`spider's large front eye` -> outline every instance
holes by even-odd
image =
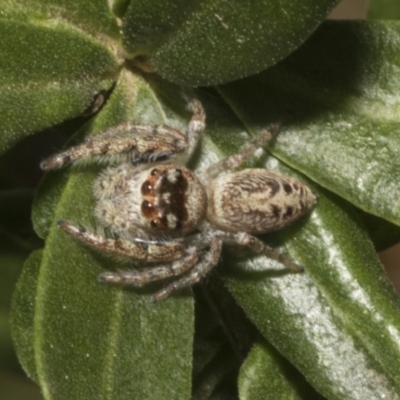
[[[145,181],[142,185],[141,187],[141,191],[142,195],[146,196],[151,194],[152,190],[153,192],[153,187],[149,181]]]
[[[152,214],[154,214],[154,208],[153,204],[146,200],[145,199],[142,203],[141,208],[142,213],[148,218],[151,218]]]

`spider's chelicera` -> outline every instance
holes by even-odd
[[[150,282],[171,278],[165,286],[152,297],[157,301],[163,300],[175,291],[196,284],[218,263],[223,243],[237,243],[280,262],[294,272],[302,269],[254,236],[284,227],[309,211],[315,203],[315,196],[308,187],[293,178],[262,169],[235,170],[273,137],[271,131],[264,131],[255,139],[247,143],[235,154],[212,165],[198,176],[184,165],[195,149],[200,135],[205,127],[205,113],[200,100],[193,98],[188,101],[188,107],[193,114],[185,134],[168,126],[125,123],[111,128],[93,137],[88,138],[84,143],[48,158],[41,165],[44,170],[54,169],[84,159],[107,159],[112,165],[104,170],[94,184],[94,193],[97,203],[94,213],[98,223],[110,233],[109,237],[85,229],[72,222],[63,220],[58,223],[64,230],[84,242],[106,253],[138,260],[154,265],[147,268],[101,273],[100,281],[142,286]]]

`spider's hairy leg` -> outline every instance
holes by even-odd
[[[40,167],[44,170],[48,170],[60,168],[69,163],[81,160],[88,160],[92,159],[98,161],[105,160],[109,160],[119,156],[121,162],[132,161],[155,161],[159,159],[166,159],[184,152],[187,147],[187,137],[179,131],[170,127],[163,125],[156,125],[136,124],[131,122],[127,122],[110,128],[92,137],[88,137],[84,143],[80,145],[72,147],[61,153],[53,155],[42,162]]]
[[[213,237],[210,241],[210,249],[203,257],[199,263],[198,263],[190,270],[185,274],[162,289],[153,296],[153,301],[158,302],[164,300],[174,292],[193,285],[197,283],[210,271],[217,265],[220,258],[223,241],[217,237]]]
[[[197,251],[193,251],[184,256],[180,259],[175,261],[170,264],[153,267],[150,267],[144,270],[132,270],[113,272],[107,272],[103,273],[99,276],[99,280],[102,282],[130,285],[137,287],[141,287],[150,282],[161,280],[180,275],[192,268],[198,262],[198,255]]]
[[[280,123],[276,123],[267,130],[262,131],[258,136],[243,145],[238,151],[238,152],[210,166],[201,176],[201,180],[206,183],[210,181],[221,173],[228,170],[234,169],[240,166],[245,162],[251,158],[259,148],[262,148],[268,144],[274,137],[276,133],[280,126]]]
[[[161,242],[141,240],[134,241],[119,239],[106,238],[101,235],[91,232],[70,222],[61,219],[58,224],[62,229],[83,242],[107,254],[151,262],[163,262],[174,261],[181,258],[185,255],[185,248],[184,244],[177,242]]]
[[[283,265],[292,272],[296,273],[299,272],[303,272],[304,268],[296,263],[290,260],[282,254],[271,247],[267,245],[262,241],[256,237],[252,235],[245,232],[232,233],[226,232],[221,232],[220,238],[223,235],[223,240],[227,242],[235,243],[249,248],[253,251],[258,254],[262,254],[273,260],[277,261]]]

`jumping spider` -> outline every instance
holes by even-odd
[[[293,271],[300,271],[301,267],[287,259],[254,236],[284,227],[309,211],[315,203],[315,196],[308,187],[293,178],[262,169],[248,169],[232,172],[252,156],[258,148],[263,147],[274,135],[269,131],[264,131],[254,140],[247,143],[235,154],[210,166],[205,172],[197,175],[183,166],[196,148],[199,136],[205,127],[205,112],[199,100],[194,97],[188,100],[188,108],[193,114],[185,134],[168,126],[136,124],[129,122],[116,126],[87,139],[84,143],[48,158],[40,166],[46,171],[85,159],[107,159],[112,165],[104,170],[94,184],[94,193],[97,203],[94,213],[99,224],[111,233],[110,237],[89,231],[71,222],[59,220],[59,226],[78,239],[104,252],[159,265],[145,269],[101,273],[100,281],[130,285],[141,287],[150,282],[175,277],[152,297],[156,301],[163,300],[175,291],[196,284],[218,263],[223,243],[236,243],[280,262]]]

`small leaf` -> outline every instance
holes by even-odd
[[[0,101],[0,114],[2,122],[0,130],[0,151],[4,151],[26,135],[80,114],[89,106],[100,91],[109,89],[115,79],[119,69],[114,49],[80,31],[62,21],[55,23],[48,20],[36,20],[24,21],[0,18],[0,35],[2,39],[0,47],[0,90],[2,94]]]
[[[400,23],[330,22],[323,25],[304,45],[288,58],[260,75],[220,87],[220,91],[252,134],[266,128],[271,123],[284,119],[283,128],[270,150],[276,156],[323,186],[345,198],[363,210],[400,225],[400,204],[398,200],[400,191],[400,164],[398,153],[400,146],[400,122],[397,111],[400,103],[400,83],[398,72],[400,65]]]
[[[293,0],[261,0],[249,2],[227,2],[223,0],[204,0],[199,2],[178,0],[163,1],[162,9],[158,0],[141,0],[131,2],[124,18],[123,41],[126,48],[133,56],[147,56],[152,67],[155,71],[166,79],[181,85],[191,86],[208,85],[225,82],[258,72],[274,64],[292,52],[312,33],[338,1],[334,0],[304,0],[300,2]]]
[[[94,230],[92,189],[93,179],[98,175],[98,168],[89,167],[60,172],[68,176],[54,192],[51,180],[44,181],[38,194],[37,204],[42,206],[35,212],[34,222],[48,236],[41,261],[35,308],[34,335],[36,371],[45,399],[63,399],[135,398],[158,399],[163,398],[184,399],[190,398],[193,336],[193,302],[191,297],[183,294],[157,305],[151,303],[148,289],[143,291],[126,290],[98,283],[97,278],[100,272],[118,268],[118,264],[94,252],[61,231],[54,223],[44,222],[47,218],[67,219]],[[167,120],[150,89],[140,78],[124,72],[107,104],[88,128],[90,132],[97,132],[125,120]],[[44,204],[50,205],[51,211],[45,210]],[[54,200],[47,200],[48,196],[55,196]]]

